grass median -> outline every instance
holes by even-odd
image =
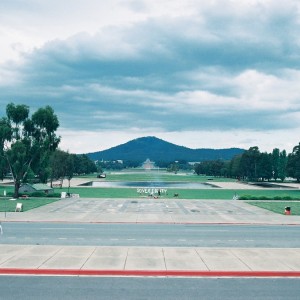
[[[280,214],[285,214],[285,207],[290,207],[291,209],[291,215],[295,215],[299,216],[300,214],[300,201],[247,201],[247,203],[261,208],[266,209],[273,212]]]
[[[294,199],[300,198],[300,190],[294,190],[251,190],[223,189],[189,189],[169,188],[167,190],[167,194],[162,194],[160,198],[174,198],[174,194],[178,194],[178,198],[185,199],[216,199],[231,200],[236,195],[242,196],[243,195],[252,195],[256,197],[283,197],[288,196]],[[147,193],[139,194],[138,188],[107,188],[85,187],[72,187],[69,192],[79,194],[83,198],[136,198],[147,197]],[[60,191],[67,192],[69,189],[64,188],[60,189],[55,189],[56,193]],[[147,190],[153,188],[144,188]]]
[[[33,197],[25,198],[20,198],[15,200],[11,200],[12,198],[3,197],[1,198],[0,199],[0,212],[15,212],[16,207],[17,203],[22,203],[23,207],[23,211],[27,211],[47,204],[55,202],[61,199],[57,198],[37,198]]]

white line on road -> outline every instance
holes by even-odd
[[[85,228],[41,228],[41,230],[85,230]]]

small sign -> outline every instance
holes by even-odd
[[[23,204],[21,203],[17,203],[16,207],[15,212],[19,212],[23,211]]]

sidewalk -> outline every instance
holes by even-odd
[[[300,249],[235,248],[185,248],[163,247],[104,247],[82,246],[46,246],[36,245],[32,246],[16,245],[0,245],[0,274],[66,275],[81,276],[87,275],[106,276],[213,276],[219,277],[228,276],[262,277],[277,276],[300,277]]]

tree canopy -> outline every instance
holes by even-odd
[[[45,160],[58,146],[61,138],[56,135],[56,131],[59,126],[59,121],[52,108],[48,106],[38,109],[30,118],[30,111],[28,106],[24,105],[16,105],[11,103],[6,106],[6,117],[2,117],[0,120],[0,144],[1,166],[7,166],[13,178],[15,188],[14,197],[18,197],[18,191],[21,183],[25,181],[29,172],[38,167],[42,160]]]

